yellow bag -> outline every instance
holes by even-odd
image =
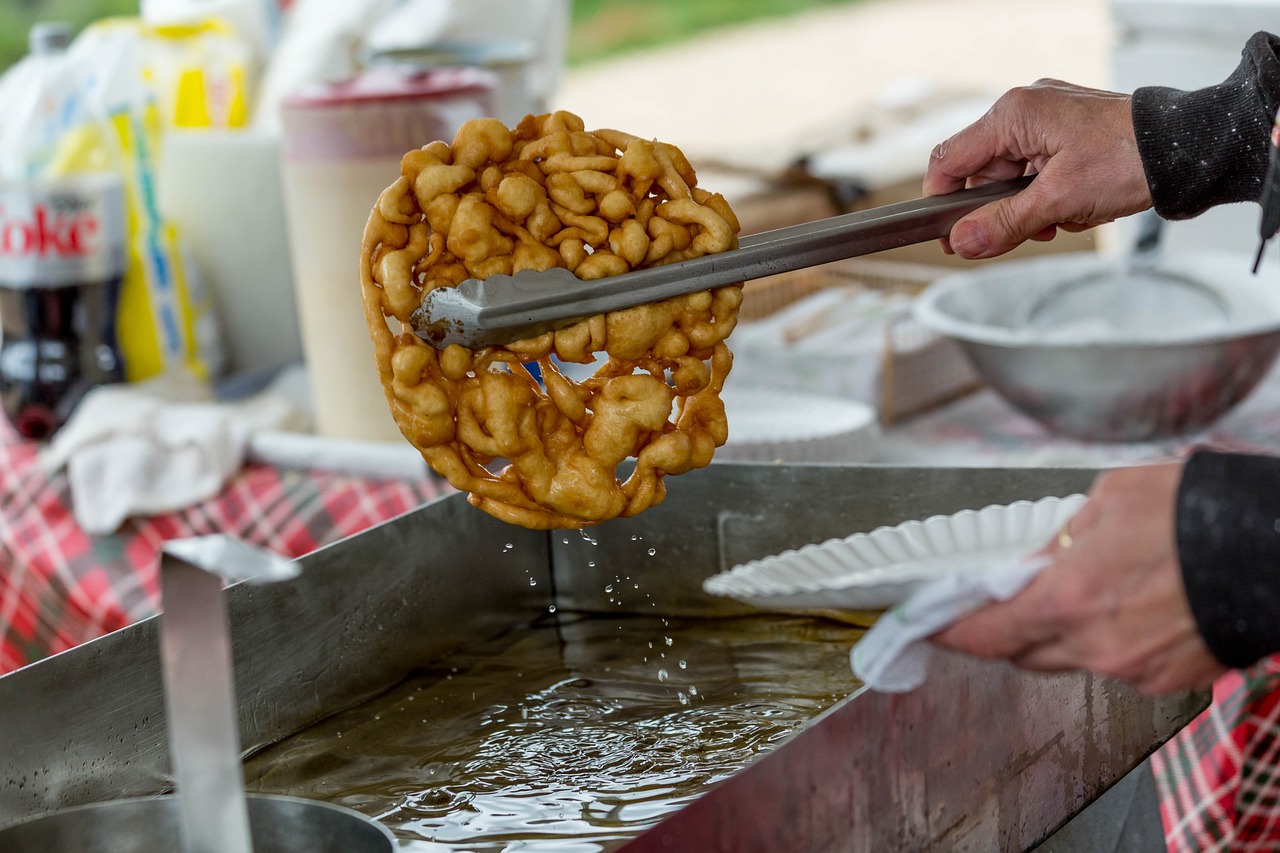
[[[71,73],[65,76],[63,106],[70,118],[52,146],[52,153],[41,173],[53,179],[88,171],[114,170],[123,177],[128,211],[129,261],[122,288],[117,331],[129,381],[138,381],[179,365],[204,378],[219,374],[225,361],[214,305],[183,250],[177,229],[161,215],[157,202],[156,175],[164,122],[159,101],[151,84],[155,75],[148,61],[148,40],[156,37],[134,19],[112,19],[91,25],[73,43],[65,56]]]

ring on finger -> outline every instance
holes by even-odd
[[[1069,521],[1061,526],[1057,535],[1057,542],[1060,548],[1064,550],[1070,548],[1074,541],[1068,529]]]

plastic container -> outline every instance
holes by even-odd
[[[317,434],[327,437],[368,440],[402,440],[389,412],[376,371],[373,348],[364,321],[357,268],[362,235],[368,216],[380,193],[400,176],[399,164],[404,153],[438,139],[450,141],[463,121],[492,114],[492,76],[465,68],[410,75],[378,68],[345,82],[309,86],[282,104],[284,197],[301,341],[309,373]]]

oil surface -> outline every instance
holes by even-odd
[[[245,765],[249,790],[300,796],[342,804],[382,820],[400,839],[400,851],[522,851],[588,853],[615,849],[779,742],[857,687],[847,653],[859,633],[845,626],[812,619],[764,616],[737,619],[571,618],[518,630],[490,643],[450,657],[373,701],[327,720],[251,758]]]

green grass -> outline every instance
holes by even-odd
[[[32,24],[43,21],[58,21],[70,24],[77,32],[90,22],[101,18],[122,15],[137,15],[138,0],[0,0],[0,68],[5,68],[25,55],[27,51],[27,35]]]
[[[797,12],[824,6],[847,5],[860,0],[573,0],[573,12],[568,55],[569,63],[575,65],[635,50],[676,42],[720,26],[774,17],[784,17]]]
[[[634,50],[675,42],[720,26],[772,17],[780,17],[815,7],[847,4],[858,0],[573,0],[568,62],[576,65]],[[59,20],[70,23],[77,31],[95,19],[115,15],[137,14],[138,0],[0,0],[0,68],[5,68],[25,54],[28,29],[37,21]]]

